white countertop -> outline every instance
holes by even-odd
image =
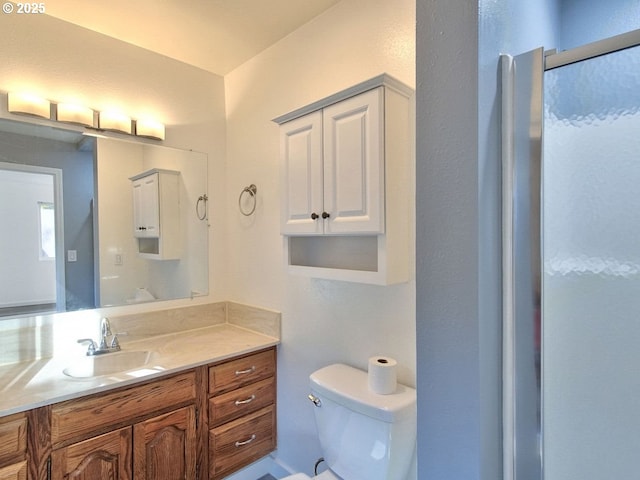
[[[0,417],[35,408],[144,381],[209,363],[248,353],[279,344],[279,339],[249,329],[226,323],[206,327],[122,342],[122,351],[137,351],[141,350],[153,352],[150,362],[142,368],[127,372],[83,379],[71,378],[63,373],[64,368],[84,358],[86,347],[71,348],[65,353],[56,352],[53,356],[15,363],[0,365]]]

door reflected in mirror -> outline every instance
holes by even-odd
[[[0,119],[0,224],[4,233],[0,239],[0,317],[11,317],[190,297],[208,294],[208,219],[197,199],[207,195],[207,154],[112,138],[98,138],[56,128]],[[132,178],[154,171],[172,171],[176,180],[170,206],[163,206],[163,210],[172,209],[164,230],[172,223],[178,253],[169,259],[141,254],[139,239],[135,236]],[[168,242],[160,224],[157,237],[145,241]],[[159,195],[164,191],[161,184]]]

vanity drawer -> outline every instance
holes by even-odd
[[[270,377],[266,379],[240,388],[227,393],[215,396],[209,399],[209,422],[211,426],[217,425],[234,419],[269,405],[275,403],[275,377]]]
[[[274,375],[276,362],[275,355],[275,348],[265,351],[210,367],[209,370],[209,392],[212,394],[222,393]]]
[[[218,479],[239,468],[266,455],[276,448],[275,406],[270,406],[239,419],[228,423],[209,431],[210,475],[211,479]]]
[[[54,445],[70,439],[78,439],[101,430],[107,431],[125,423],[129,423],[142,415],[147,415],[160,410],[187,403],[194,400],[196,396],[195,371],[185,373],[139,385],[56,404],[52,409],[52,421],[51,440]]]
[[[26,453],[27,437],[27,417],[23,414],[18,414],[0,418],[0,465],[10,460],[19,459],[23,459]]]

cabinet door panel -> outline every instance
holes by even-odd
[[[323,116],[324,148],[324,209],[330,215],[325,224],[325,233],[343,234],[350,233],[384,233],[384,181],[383,88],[378,88],[330,106],[324,109]]]
[[[0,419],[0,463],[4,463],[11,460],[15,459],[19,460],[23,458],[26,452],[27,424],[27,420],[23,413],[11,416]]]
[[[159,234],[159,197],[158,174],[156,173],[139,179],[133,182],[134,228],[134,235],[141,238],[150,237],[157,237]]]
[[[310,234],[322,232],[322,225],[321,214],[323,210],[322,123],[322,112],[314,112],[310,114],[291,121],[281,127],[280,136],[283,167],[283,174],[282,185],[285,190],[283,197],[282,214],[282,234]],[[318,217],[312,218],[315,213]]]
[[[51,457],[52,480],[131,480],[131,457],[132,443],[131,428],[127,427],[97,437],[62,448],[53,451]]]
[[[27,465],[26,460],[18,463],[1,468],[0,469],[0,480],[27,480]]]
[[[134,425],[134,471],[136,480],[191,480],[196,478],[196,451],[195,406],[190,406]]]

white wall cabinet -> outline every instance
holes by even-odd
[[[324,204],[322,138],[322,111],[317,111],[291,121],[281,126],[280,137],[280,144],[283,167],[283,188],[285,192],[282,197],[282,215],[281,232],[286,235],[291,234],[319,234],[324,232],[324,223],[319,216],[323,213]]]
[[[373,234],[384,233],[384,202],[383,107],[384,91],[382,86],[291,121],[282,126],[281,144],[284,167],[284,188],[282,234]]]
[[[131,177],[133,196],[133,233],[137,240],[138,254],[142,257],[150,259],[163,260],[176,259],[180,258],[180,172],[171,170],[152,169]]]
[[[275,119],[280,126],[280,140],[283,190],[281,231],[285,238],[287,265],[291,272],[317,277],[376,284],[398,283],[408,280],[411,233],[414,188],[410,173],[411,139],[410,105],[412,89],[387,75],[382,75]]]
[[[132,180],[133,196],[133,235],[138,238],[153,237],[158,237],[160,233],[159,222],[160,205],[159,198],[159,172],[144,175],[143,177]]]

